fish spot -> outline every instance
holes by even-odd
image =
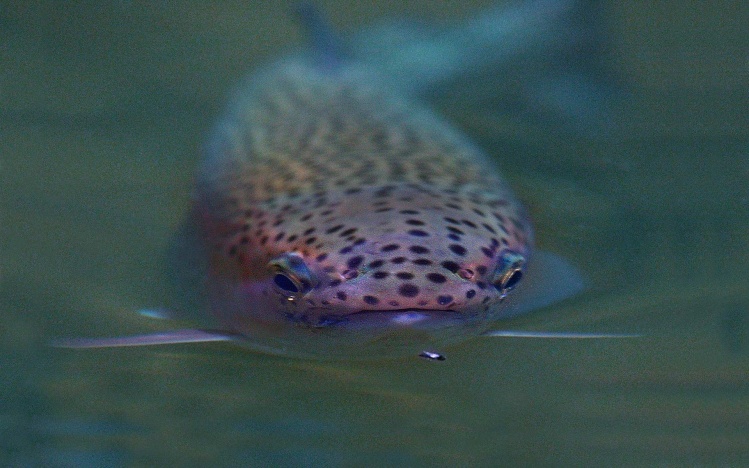
[[[469,300],[470,299],[476,296],[476,291],[472,289],[466,292],[466,296]]]
[[[493,258],[494,256],[494,252],[490,249],[486,247],[481,247],[481,250],[484,254],[486,256],[489,258]]]
[[[343,231],[339,234],[341,238],[342,237],[346,237],[352,234],[357,231],[357,228],[350,228]]]
[[[388,277],[389,275],[389,273],[384,271],[378,271],[372,274],[373,278],[378,279],[383,279]]]
[[[439,295],[437,299],[437,303],[440,305],[446,305],[452,302],[453,301],[453,297],[449,295]]]
[[[429,253],[429,249],[425,247],[416,245],[409,247],[410,251],[417,254],[424,254]]]
[[[337,298],[342,301],[346,301],[347,297],[347,295],[346,293],[342,291],[338,291],[336,295]]]
[[[457,255],[462,256],[464,256],[467,252],[466,248],[461,245],[457,244],[452,244],[448,246],[450,250]]]
[[[477,226],[477,225],[469,220],[463,219],[462,222],[463,224],[472,228],[476,228]]]
[[[450,261],[443,261],[440,265],[452,273],[456,273],[460,268],[460,267],[457,263]]]
[[[407,224],[415,226],[423,226],[425,223],[423,221],[415,219],[409,219],[407,220],[406,221],[406,225]]]
[[[397,244],[390,244],[383,246],[381,249],[382,252],[388,252],[396,250],[400,248],[401,247]]]
[[[356,256],[351,258],[347,260],[347,265],[350,269],[354,269],[360,266],[364,260],[362,256]]]
[[[438,284],[445,283],[447,279],[446,278],[445,276],[439,273],[428,273],[426,276],[427,279],[432,282]]]
[[[419,289],[415,284],[407,283],[400,286],[398,290],[399,294],[405,297],[416,297],[419,293]]]
[[[407,209],[408,210],[402,210],[398,212],[402,214],[406,214],[415,215],[420,213],[418,212],[420,211]]]
[[[404,257],[396,257],[390,260],[394,264],[400,264],[404,263],[407,259]]]
[[[398,272],[397,274],[396,272],[396,277],[403,280],[409,280],[413,278],[415,276],[411,273],[407,272]]]
[[[384,261],[382,260],[376,260],[371,262],[367,265],[367,266],[372,269],[375,269],[381,267],[384,263]]]
[[[370,305],[375,305],[379,303],[379,299],[373,296],[369,295],[366,295],[362,298],[364,302]]]
[[[487,267],[483,265],[480,265],[476,267],[476,270],[479,275],[485,275],[487,271]]]
[[[413,260],[413,263],[417,265],[423,265],[421,266],[431,265],[432,263],[432,261],[428,259],[421,258],[419,259]]]
[[[344,227],[344,225],[340,224],[330,228],[325,231],[326,234],[331,234],[336,232]]]
[[[418,237],[426,237],[430,235],[426,232],[422,230],[415,229],[413,230],[409,230],[408,233],[410,235]]]

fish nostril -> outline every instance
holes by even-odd
[[[473,270],[469,269],[461,269],[456,273],[462,278],[468,280],[473,278],[474,274]]]
[[[357,270],[348,269],[350,270],[345,270],[342,274],[343,278],[347,280],[349,280],[357,278],[359,274]]]

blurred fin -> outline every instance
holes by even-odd
[[[392,21],[369,28],[351,39],[352,53],[356,59],[374,66],[382,75],[395,78],[397,86],[417,92],[421,88],[434,86],[472,72],[504,66],[513,68],[530,56],[540,54],[547,55],[552,51],[567,47],[571,41],[575,42],[585,32],[579,31],[581,15],[586,15],[591,2],[579,0],[525,0],[480,11],[457,26],[433,26],[414,21]]]
[[[296,5],[295,12],[300,23],[305,29],[316,55],[315,57],[324,69],[334,69],[338,68],[344,55],[342,48],[342,42],[329,22],[319,9],[313,3],[303,2]]]
[[[512,331],[514,330],[494,330],[485,332],[481,336],[496,337],[531,338],[554,339],[596,339],[611,338],[615,339],[622,338],[635,338],[643,336],[639,334],[617,334],[595,333],[554,332]]]
[[[182,329],[156,333],[121,337],[101,338],[72,338],[55,340],[51,343],[53,347],[68,348],[98,348],[144,346],[186,343],[195,343],[225,341],[231,341],[237,339],[237,336],[225,332],[194,329]]]
[[[161,320],[177,319],[176,314],[171,311],[167,309],[161,308],[146,308],[138,310],[138,314],[144,317]]]
[[[585,289],[585,283],[579,270],[561,257],[545,251],[535,250],[529,264],[522,281],[514,290],[509,293],[499,318],[510,318],[537,309],[547,306],[580,293]]]

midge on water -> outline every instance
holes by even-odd
[[[507,66],[525,54],[543,56],[543,48],[575,47],[584,31],[573,31],[583,7],[578,2],[546,0],[486,11],[456,28],[434,31],[419,29],[404,34],[405,25],[385,25],[353,39],[346,50],[312,7],[300,7],[300,15],[315,44],[309,53],[286,58],[253,74],[235,95],[224,118],[217,124],[198,172],[191,207],[171,253],[173,274],[189,298],[175,312],[197,312],[213,318],[214,328],[183,329],[129,337],[61,340],[56,344],[69,347],[106,347],[231,340],[266,352],[321,358],[371,358],[412,354],[435,360],[445,359],[436,349],[479,335],[566,337],[587,337],[591,335],[497,331],[498,321],[570,296],[583,288],[579,274],[561,258],[533,250],[533,231],[525,210],[488,157],[458,130],[416,101],[419,94],[456,74],[492,63]]]

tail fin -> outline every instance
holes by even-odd
[[[591,133],[611,125],[608,105],[616,92],[616,82],[605,61],[609,46],[605,25],[602,18],[602,2],[595,0],[526,0],[515,4],[488,9],[454,27],[431,27],[403,21],[380,25],[364,32],[354,38],[350,50],[352,57],[377,69],[385,79],[392,79],[394,85],[411,94],[438,94],[444,90],[463,89],[458,97],[469,106],[477,105],[492,113],[503,109],[543,118],[550,116]]]

